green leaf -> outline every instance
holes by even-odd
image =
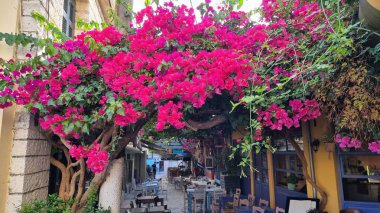
[[[242,5],[243,7],[244,1],[245,0],[238,0],[238,3],[237,8],[240,9],[241,9]]]
[[[124,108],[118,108],[117,110],[117,114],[122,115],[120,116],[125,116]]]
[[[145,0],[145,6],[150,6],[151,5],[151,1],[149,0]]]

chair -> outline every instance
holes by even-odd
[[[235,210],[235,208],[239,206],[240,196],[236,194],[233,197],[232,208],[224,208],[220,211],[223,213],[233,213],[237,212]]]
[[[168,189],[167,189],[168,187],[166,182],[160,182],[159,185],[159,194],[163,195],[165,194],[167,200],[168,193]]]
[[[259,207],[264,207],[262,206],[269,207],[269,201],[265,200],[260,198],[259,203]]]
[[[197,204],[201,204],[201,208],[203,213],[205,213],[205,209],[206,193],[206,187],[200,186],[198,186],[192,194],[192,198],[193,202],[192,201],[193,207],[193,212],[195,213],[197,208]]]
[[[250,204],[248,199],[240,199],[239,204],[241,206],[247,206],[248,208],[249,204]]]
[[[226,191],[220,190],[215,190],[213,194],[212,205],[212,213],[218,213],[219,209],[219,198],[226,195],[225,192]]]
[[[248,195],[249,206],[254,206],[255,204],[255,196],[254,196],[251,194]]]
[[[233,207],[238,207],[239,206],[240,196],[241,195],[235,194],[233,198]]]
[[[252,213],[265,213],[265,209],[264,209],[260,207],[253,207]]]
[[[276,213],[285,213],[285,209],[278,207],[276,207],[275,212]]]
[[[362,213],[362,211],[358,209],[344,209],[340,210],[340,213]]]
[[[184,213],[186,213],[188,210],[188,198],[187,187],[183,187],[184,201]]]

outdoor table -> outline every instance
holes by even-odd
[[[215,189],[219,189],[217,187],[214,187],[210,188],[206,188],[206,199],[205,204],[206,206],[204,207],[206,210],[207,211],[211,210],[211,205],[213,193]],[[188,188],[186,191],[188,195],[188,212],[192,212],[192,193],[196,190],[193,188]]]
[[[236,209],[236,213],[252,213],[253,209],[253,207],[251,206],[239,206],[234,209]],[[265,213],[274,213],[274,209],[267,207],[260,207],[263,208],[265,211]]]
[[[191,181],[192,183],[193,184],[197,186],[198,185],[202,185],[206,186],[207,184],[207,182],[203,181]]]
[[[160,206],[156,207],[152,207],[148,208],[148,211],[146,212],[153,213],[164,213],[165,212],[165,208],[163,206]]]
[[[135,213],[146,213],[147,212],[147,208],[133,208],[127,211],[130,211],[128,212]]]
[[[136,200],[136,205],[139,207],[141,207],[141,204],[149,204],[154,203],[155,206],[157,206],[157,203],[160,202],[162,203],[163,202],[163,198],[160,198],[156,196],[141,196],[143,197],[138,197]]]
[[[152,190],[154,191],[154,195],[157,195],[159,186],[158,182],[146,182],[142,184],[143,189],[145,189],[147,191]]]

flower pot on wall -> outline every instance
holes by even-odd
[[[289,183],[288,183],[287,186],[289,190],[293,190],[294,192],[296,185],[297,184]]]
[[[325,150],[328,152],[335,152],[335,146],[336,148],[335,143],[325,143]]]

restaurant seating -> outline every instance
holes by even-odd
[[[249,206],[254,206],[255,204],[255,196],[254,196],[251,194],[248,195]]]
[[[276,207],[275,212],[276,213],[285,213],[285,209],[278,207]]]
[[[247,199],[240,199],[239,204],[241,206],[248,206],[246,207],[251,206],[249,204],[249,200]]]
[[[240,196],[241,195],[235,194],[233,197],[232,207],[226,206],[228,207],[222,208],[221,212],[224,213],[233,213],[237,212],[235,210],[235,208],[239,206]]]
[[[213,194],[212,207],[211,205],[212,209],[212,213],[218,213],[219,207],[219,198],[226,195],[225,190],[215,190]]]
[[[260,198],[258,206],[261,207],[266,206],[264,207],[269,207],[269,201],[264,199],[263,199]]]
[[[161,181],[159,183],[159,194],[163,195],[165,194],[167,200],[168,193],[168,188],[167,190],[168,185],[167,187],[167,182]]]
[[[192,209],[194,213],[196,212],[197,208],[197,204],[201,204],[200,206],[202,210],[203,213],[205,213],[206,208],[205,210],[206,193],[206,188],[207,187],[199,185],[201,186],[196,187],[194,192],[192,194],[192,201],[193,207]]]
[[[265,213],[265,209],[264,209],[260,207],[255,207],[257,206],[253,207],[252,213]]]
[[[240,197],[241,193],[241,189],[240,188],[236,188],[235,194],[239,195]]]

